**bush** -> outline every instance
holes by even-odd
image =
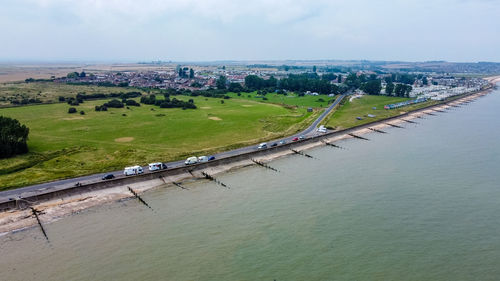
[[[85,113],[83,110],[81,111],[80,112],[81,115],[85,115]]]
[[[140,104],[134,100],[126,100],[125,103],[127,106],[140,106]]]
[[[68,109],[68,113],[73,114],[71,113],[76,113],[77,111],[77,109],[73,107],[71,107]]]
[[[28,147],[26,142],[29,134],[29,129],[25,125],[21,125],[18,120],[7,117],[0,116],[0,158],[5,158],[13,156],[18,154],[22,154],[28,152]]]
[[[116,99],[114,99],[104,104],[104,106],[108,107],[108,108],[112,107],[110,108],[123,108],[124,106],[124,104],[120,101]]]
[[[95,111],[107,111],[107,107],[104,105],[100,106],[95,106]]]
[[[221,100],[220,103],[223,104],[224,104],[224,100]]]

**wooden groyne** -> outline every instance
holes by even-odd
[[[128,187],[127,187],[130,192],[144,205],[151,209],[152,210],[154,209],[144,201],[132,188]]]
[[[255,160],[256,159],[251,159],[251,161],[260,166],[274,171],[279,172],[278,170],[270,166],[265,163]]]
[[[360,139],[368,141],[369,139],[356,135],[352,133],[348,133],[348,135],[358,139]]]
[[[387,132],[377,129],[369,127],[366,129],[368,129],[375,132],[382,133],[386,134]]]
[[[301,151],[293,150],[295,149],[289,149],[292,151],[296,154],[304,156],[310,158],[314,158],[314,157]]]
[[[229,189],[229,187],[228,186],[211,175],[207,174],[206,172],[202,172],[202,176],[203,174],[205,178],[218,184]]]

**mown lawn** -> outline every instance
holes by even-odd
[[[328,107],[328,101],[337,98],[335,97],[330,97],[327,95],[323,95],[313,96],[307,95],[300,97],[294,93],[289,93],[285,96],[274,93],[269,93],[264,96],[259,96],[256,91],[248,93],[241,92],[239,97],[237,93],[228,93],[229,96],[233,98],[238,99],[257,101],[268,103],[272,103],[277,104],[288,106],[306,107],[321,108]],[[266,101],[264,97],[268,99]]]
[[[323,122],[327,126],[337,129],[343,129],[352,127],[402,114],[408,111],[420,108],[437,103],[436,101],[429,101],[422,103],[390,110],[384,109],[384,105],[401,102],[402,101],[408,100],[408,98],[364,95],[363,97],[355,99],[350,103],[348,96],[345,101],[338,110],[333,113],[327,120]],[[375,117],[368,117],[368,114],[375,115]],[[355,119],[360,116],[362,120]]]
[[[83,109],[85,115],[67,113],[70,106],[64,103],[0,109],[0,114],[17,119],[30,128],[29,143],[30,154],[7,159],[0,160],[0,190],[58,179],[121,169],[127,165],[138,164],[142,165],[155,161],[168,161],[181,159],[193,155],[207,155],[233,148],[239,147],[294,133],[306,127],[317,117],[320,111],[308,113],[305,108],[289,108],[242,99],[226,99],[222,105],[221,99],[199,97],[176,96],[177,99],[187,100],[193,98],[198,110],[164,109],[150,105],[118,109],[110,109],[106,112],[95,112],[94,106],[103,104],[105,100],[88,101],[76,107],[79,113]]]

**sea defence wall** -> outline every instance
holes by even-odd
[[[456,99],[442,103],[432,105],[392,117],[367,123],[347,129],[331,132],[278,146],[260,150],[243,153],[233,156],[224,157],[208,162],[158,171],[122,178],[118,178],[105,181],[92,183],[71,187],[55,187],[21,199],[17,200],[13,198],[6,200],[0,201],[0,211],[4,211],[19,208],[24,208],[34,203],[38,203],[50,200],[108,188],[120,186],[124,186],[135,183],[188,173],[199,171],[212,167],[229,164],[245,160],[247,160],[285,151],[289,151],[297,147],[321,141],[326,139],[351,133],[358,130],[368,128],[375,125],[385,123],[402,118],[412,114],[454,102]],[[470,94],[465,96],[474,95]]]

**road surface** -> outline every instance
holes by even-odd
[[[96,174],[74,178],[61,180],[24,187],[0,192],[0,201],[3,201],[4,199],[24,197],[23,193],[48,190],[55,187],[61,188],[62,187],[73,187],[78,183],[85,184],[100,181],[103,176],[107,174],[113,174],[116,178],[125,177],[122,170],[118,171]],[[346,95],[346,94],[340,96],[306,129],[296,134],[280,139],[269,141],[268,144],[269,145],[275,142],[278,143],[283,140],[290,143],[294,138],[302,136],[309,137],[317,134],[316,129],[318,125],[334,108]],[[218,159],[258,150],[257,145],[253,145],[219,153],[214,155]],[[166,163],[168,168],[174,168],[184,166],[184,160],[177,161]],[[143,169],[145,173],[149,173],[147,165]]]

